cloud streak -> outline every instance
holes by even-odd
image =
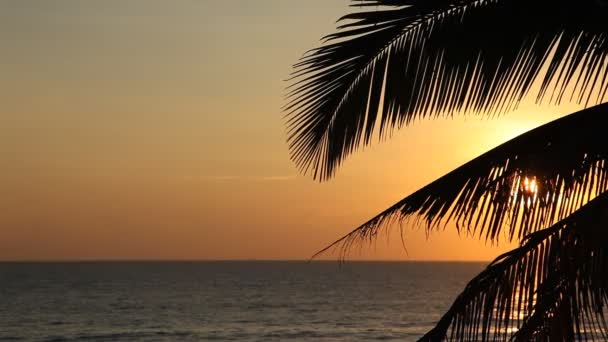
[[[282,175],[260,176],[239,176],[231,175],[209,176],[203,176],[185,177],[186,180],[196,181],[197,180],[217,182],[241,181],[264,182],[271,182],[288,181],[296,179],[296,174],[292,175]]]

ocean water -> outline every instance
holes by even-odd
[[[341,265],[335,262],[253,262],[220,262],[70,263],[0,263],[0,340],[51,341],[376,341],[414,341],[432,327],[470,279],[485,267],[480,263],[357,262],[350,262]]]

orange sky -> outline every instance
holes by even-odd
[[[0,260],[129,259],[303,259],[406,195],[506,139],[573,110],[575,105],[547,108],[525,103],[519,111],[495,120],[472,117],[419,122],[395,134],[392,140],[367,148],[346,161],[333,180],[322,184],[300,175],[289,159],[280,107],[290,66],[304,51],[317,45],[321,36],[333,30],[335,19],[350,10],[345,0],[287,1],[283,0],[183,1],[172,2],[149,0],[88,2],[60,0],[56,1],[16,1],[0,3],[0,157]],[[378,241],[377,249],[368,249],[361,257],[371,259],[442,260],[490,260],[508,246],[496,250],[472,239],[459,239],[453,230],[435,234],[426,242],[423,232],[406,229],[406,255],[398,238]]]

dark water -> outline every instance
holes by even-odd
[[[485,266],[478,263],[367,263],[351,262],[341,266],[336,263],[264,262],[199,262],[195,263],[0,263],[0,340],[78,341],[83,340],[112,341],[136,340],[147,341],[368,341],[389,340],[412,341],[426,332],[449,306],[470,278]]]

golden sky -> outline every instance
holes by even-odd
[[[299,174],[289,159],[283,116],[280,110],[290,66],[308,49],[318,45],[320,37],[333,31],[336,18],[350,11],[347,0],[239,0],[159,1],[155,0],[53,1],[0,1],[0,260],[165,259],[300,259],[309,257],[325,245],[427,183],[511,137],[573,110],[575,105],[548,108],[526,103],[517,112],[492,120],[473,117],[418,122],[396,133],[390,141],[376,144],[349,158],[333,180],[321,184]],[[383,239],[359,257],[370,259],[440,260],[490,260],[508,247],[493,248],[475,240],[458,237],[451,226],[446,232],[432,234],[427,242],[423,231],[406,229],[406,255],[398,238]]]

